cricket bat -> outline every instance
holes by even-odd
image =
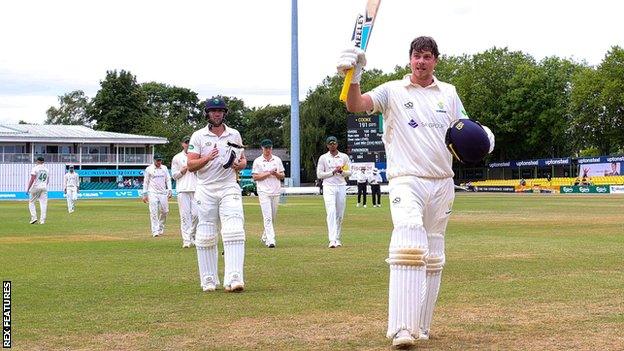
[[[355,46],[365,51],[369,42],[375,20],[381,0],[367,0],[367,2],[364,15],[358,13],[351,39],[355,44]],[[345,102],[348,94],[354,70],[353,68],[347,71],[343,84],[340,96],[340,101]]]

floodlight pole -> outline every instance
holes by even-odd
[[[291,138],[290,147],[290,175],[292,180],[292,184],[295,188],[300,186],[300,157],[299,124],[299,93],[298,70],[298,19],[297,0],[292,0],[291,43],[291,117],[290,134]]]

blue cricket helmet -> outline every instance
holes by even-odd
[[[227,113],[228,109],[224,99],[221,97],[214,97],[212,98],[207,100],[205,104],[205,111],[207,112],[213,110],[223,110]]]
[[[490,141],[487,133],[480,123],[469,119],[460,119],[451,124],[446,134],[446,144],[448,149],[459,162],[466,164],[475,164],[481,161],[488,155],[490,148]]]

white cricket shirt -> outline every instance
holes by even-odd
[[[146,168],[144,172],[143,195],[148,194],[167,194],[172,189],[172,185],[171,178],[169,174],[168,169],[164,164],[158,168],[153,164]]]
[[[383,180],[380,173],[379,172],[377,173],[371,173],[369,176],[369,184],[374,185],[381,183]]]
[[[349,158],[346,154],[339,152],[334,156],[328,151],[328,152],[320,156],[317,166],[317,178],[322,179],[323,181],[323,186],[330,185],[346,185],[346,181],[345,178],[351,176],[351,163]],[[333,174],[334,169],[339,166],[342,167],[343,171],[342,173]]]
[[[42,164],[36,164],[32,169],[30,174],[35,176],[35,179],[31,187],[34,188],[47,188],[48,179],[49,175],[49,170]]]
[[[218,156],[196,172],[197,180],[197,185],[207,185],[220,183],[224,184],[229,183],[236,183],[236,171],[232,168],[224,169],[223,166],[229,159],[227,142],[243,145],[240,133],[235,129],[225,126],[225,130],[220,137],[215,134],[206,126],[192,134],[187,152],[198,154],[202,157],[206,156],[215,146],[218,150]]]
[[[78,188],[78,187],[80,183],[78,174],[75,172],[69,172],[64,175],[64,186],[65,188],[69,187],[73,187]]]
[[[368,180],[368,176],[366,172],[362,172],[361,170],[359,171],[358,171],[353,175],[358,183],[363,184],[361,183],[366,183]]]
[[[176,192],[194,192],[196,186],[197,180],[196,173],[188,171],[184,174],[181,173],[181,169],[187,166],[187,162],[188,158],[186,153],[183,151],[174,156],[171,166],[172,172],[172,178],[176,180]]]
[[[427,178],[444,178],[453,177],[452,164],[452,156],[445,145],[445,134],[451,123],[461,118],[468,118],[454,86],[440,81],[434,77],[434,82],[425,88],[411,83],[409,74],[401,80],[390,81],[379,86],[366,94],[371,97],[374,105],[372,112],[381,112],[384,119],[384,133],[382,139],[384,143],[387,159],[387,167],[386,172],[388,179],[400,176],[415,176]]]
[[[274,170],[278,172],[284,172],[285,170],[281,159],[273,154],[268,161],[262,154],[253,161],[252,170],[252,174],[258,174],[264,172],[269,172]],[[281,181],[276,177],[272,175],[262,180],[256,181],[257,188],[257,192],[269,195],[280,195]]]

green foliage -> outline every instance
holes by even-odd
[[[146,104],[146,96],[140,85],[136,82],[136,77],[129,72],[124,70],[118,71],[107,71],[106,78],[100,82],[101,87],[94,98],[88,110],[91,118],[95,123],[95,129],[124,133],[141,133],[143,124],[143,118],[147,115]]]
[[[285,130],[285,121],[289,119],[290,113],[290,106],[286,105],[280,105],[276,106],[268,105],[261,108],[253,108],[248,111],[246,120],[247,124],[242,132],[244,136],[245,144],[254,148],[259,147],[262,140],[267,138],[272,140],[274,148],[282,148],[291,146],[286,144],[285,139],[286,133],[290,134],[290,130]]]
[[[616,152],[624,146],[624,100],[624,49],[614,45],[607,54],[601,64],[595,68],[587,68],[581,71],[574,77],[570,109],[573,117],[571,123],[574,140],[579,148],[595,147],[599,149],[601,154],[606,155]]]
[[[47,117],[44,123],[45,124],[78,125],[91,126],[92,123],[88,114],[87,111],[89,107],[89,98],[80,90],[76,90],[58,97],[60,106],[57,108],[53,106],[49,108],[46,112]]]

